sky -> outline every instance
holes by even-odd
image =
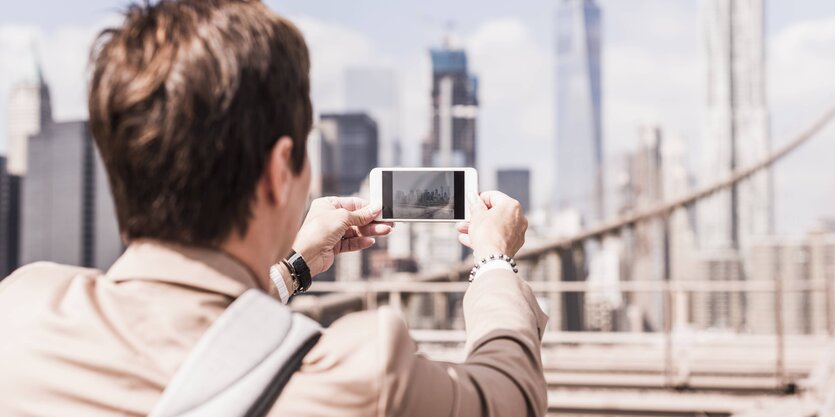
[[[553,61],[554,18],[557,0],[459,0],[388,1],[382,0],[265,0],[272,9],[291,18],[302,29],[311,50],[314,107],[320,112],[344,110],[344,71],[351,67],[381,67],[396,70],[399,80],[401,134],[405,143],[406,162],[417,163],[418,145],[429,133],[429,91],[431,78],[428,48],[439,45],[444,33],[452,29],[455,44],[467,50],[472,71],[480,78],[479,165],[483,187],[494,186],[494,169],[505,167],[531,167],[533,206],[543,206],[550,200],[552,168],[555,159]],[[612,164],[637,144],[639,127],[648,124],[659,124],[665,136],[681,137],[686,141],[691,168],[697,177],[703,156],[700,152],[704,81],[699,0],[597,0],[603,12],[603,129],[607,164]],[[0,152],[5,152],[7,101],[12,84],[31,71],[33,44],[52,90],[53,112],[58,120],[85,118],[86,64],[90,45],[99,29],[119,22],[118,13],[127,2],[98,0],[35,0],[3,6],[0,15]],[[835,3],[830,0],[767,0],[767,88],[773,146],[779,146],[833,103],[835,95]],[[776,229],[779,233],[804,233],[821,219],[835,217],[835,170],[829,160],[835,153],[835,127],[829,129],[774,168]]]

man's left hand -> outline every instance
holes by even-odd
[[[316,275],[325,271],[333,265],[335,256],[340,253],[365,249],[375,244],[374,236],[384,236],[391,232],[393,224],[385,222],[373,222],[382,209],[379,204],[370,205],[363,199],[356,197],[323,197],[313,201],[292,248],[301,254],[310,269],[312,275]]]

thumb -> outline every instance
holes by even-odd
[[[376,202],[369,205],[350,212],[349,221],[352,226],[363,226],[370,223],[378,216],[382,209],[381,204]]]
[[[479,213],[488,209],[484,202],[480,196],[474,192],[472,192],[467,194],[467,198],[469,205],[469,209],[472,214]]]

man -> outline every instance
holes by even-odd
[[[305,144],[311,125],[308,52],[300,32],[257,1],[185,0],[130,7],[122,26],[104,31],[95,48],[89,102],[91,128],[107,171],[127,252],[106,272],[48,263],[24,265],[0,285],[0,416],[134,416],[147,415],[182,362],[203,333],[235,298],[252,287],[280,296],[267,271],[294,249],[314,274],[327,270],[338,252],[365,249],[391,230],[391,225],[372,222],[381,209],[356,198],[327,198],[315,200],[300,228],[310,180]],[[309,353],[269,413],[276,416],[542,416],[546,410],[546,395],[540,355],[540,339],[546,320],[529,287],[502,260],[484,263],[464,298],[468,357],[462,365],[434,362],[419,356],[402,318],[388,308],[349,315],[332,324]],[[527,225],[517,202],[496,191],[469,196],[472,213],[469,225],[459,225],[461,242],[473,248],[476,259],[502,254],[512,255],[522,246]],[[278,288],[294,289],[298,284],[285,266],[279,268]]]

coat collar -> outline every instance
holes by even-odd
[[[241,262],[232,256],[216,249],[193,247],[152,240],[139,240],[132,243],[108,271],[106,275],[109,279],[116,281],[142,280],[175,284],[218,293],[235,298],[250,288],[258,288],[274,296],[278,295],[273,285],[264,288],[259,279]],[[263,283],[270,283],[267,278]]]

